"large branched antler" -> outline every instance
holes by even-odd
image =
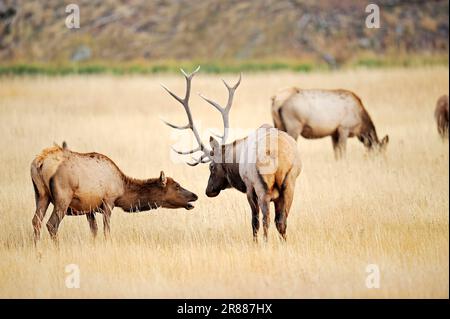
[[[197,147],[191,150],[187,151],[179,151],[172,147],[173,151],[178,154],[185,155],[192,154],[201,151],[204,153],[192,163],[187,162],[188,165],[193,166],[211,161],[210,154],[210,150],[205,146],[201,140],[200,136],[194,124],[192,114],[189,106],[189,102],[191,87],[191,83],[193,76],[199,71],[200,67],[199,65],[192,73],[188,74],[182,69],[180,69],[186,80],[186,90],[185,97],[181,98],[172,92],[165,86],[161,84],[164,89],[183,106],[187,116],[188,120],[188,124],[181,126],[175,125],[163,120],[164,123],[172,128],[181,130],[190,129],[193,133],[198,145]]]
[[[163,120],[165,124],[173,128],[181,130],[190,129],[193,133],[198,145],[196,148],[188,151],[181,151],[177,150],[172,147],[173,151],[181,155],[186,155],[195,153],[200,151],[204,153],[192,163],[187,162],[188,165],[193,166],[197,165],[201,163],[206,163],[212,160],[210,149],[205,146],[201,140],[200,136],[194,124],[192,114],[189,106],[189,102],[191,87],[191,83],[193,76],[199,71],[200,67],[199,65],[192,73],[188,74],[182,69],[180,69],[186,80],[186,90],[185,97],[181,98],[169,90],[166,86],[162,85],[163,88],[184,107],[188,120],[188,124],[181,126],[172,124]],[[229,124],[229,114],[233,101],[234,94],[241,81],[242,74],[240,74],[239,79],[234,86],[230,86],[223,80],[222,80],[228,90],[228,100],[225,107],[220,106],[218,103],[199,94],[201,98],[202,98],[217,109],[221,113],[224,127],[223,135],[218,135],[221,140],[222,144],[225,144],[228,136]]]
[[[228,136],[229,126],[229,113],[233,102],[234,94],[237,88],[240,84],[242,77],[241,73],[237,82],[234,86],[230,86],[223,80],[224,85],[228,88],[228,99],[227,103],[225,107],[220,106],[217,102],[207,98],[201,94],[198,95],[214,107],[221,113],[224,126],[224,130],[222,135],[215,135],[221,139],[222,144],[225,144]]]

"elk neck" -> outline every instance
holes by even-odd
[[[241,152],[245,146],[246,138],[240,140],[236,140],[233,142],[222,146],[223,161],[222,165],[225,171],[228,182],[232,187],[242,192],[246,192],[246,188],[245,184],[242,179],[239,172],[239,164],[246,158],[242,158],[245,152]]]
[[[136,179],[124,176],[123,181],[124,189],[124,193],[116,200],[115,205],[122,208],[123,210],[127,212],[146,211],[160,207],[163,201],[163,197],[164,193],[158,178],[143,180]]]
[[[375,126],[370,116],[365,109],[363,109],[361,114],[363,125],[362,130],[362,134],[369,138],[371,143],[371,147],[374,144],[379,144],[379,139],[376,130]]]

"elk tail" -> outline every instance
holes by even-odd
[[[275,95],[271,97],[272,106],[271,110],[272,112],[272,116],[274,124],[275,127],[281,130],[286,131],[285,126],[282,117],[281,110],[284,100],[277,99],[277,95]]]

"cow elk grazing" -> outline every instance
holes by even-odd
[[[287,134],[267,125],[262,126],[245,138],[226,144],[229,127],[229,112],[231,108],[235,91],[240,84],[241,78],[233,87],[224,82],[228,90],[228,101],[225,107],[201,95],[202,98],[220,112],[223,120],[224,128],[220,143],[210,136],[210,148],[201,141],[200,136],[194,124],[189,102],[192,77],[199,71],[198,67],[193,73],[187,74],[181,70],[186,80],[186,92],[184,98],[179,97],[163,86],[167,92],[183,106],[188,119],[188,124],[184,126],[179,126],[164,122],[174,129],[190,129],[199,145],[191,151],[173,151],[183,155],[200,152],[202,154],[192,163],[187,163],[192,166],[210,162],[209,166],[210,174],[205,194],[209,197],[217,197],[222,190],[229,188],[234,188],[246,195],[252,211],[252,219],[253,237],[256,242],[260,224],[258,211],[262,210],[264,237],[267,241],[270,201],[275,203],[275,221],[277,229],[282,238],[286,240],[286,222],[293,199],[296,179],[300,173],[301,169],[300,158],[295,140]]]
[[[56,146],[45,149],[34,160],[31,165],[31,176],[35,192],[36,210],[32,222],[34,230],[35,243],[39,239],[42,221],[50,202],[54,207],[53,212],[47,223],[48,230],[52,238],[56,240],[59,226],[65,215],[75,216],[80,215],[86,215],[92,233],[95,238],[97,232],[96,213],[102,213],[105,237],[110,233],[110,219],[113,208],[117,206],[128,212],[145,211],[160,207],[193,209],[191,202],[197,200],[197,195],[183,188],[172,178],[168,177],[161,171],[159,178],[140,180],[128,177],[121,171],[111,159],[104,155],[96,153],[79,153],[69,150],[64,142],[62,147]]]
[[[297,140],[300,135],[307,139],[313,139],[331,136],[336,159],[341,158],[345,153],[347,138],[356,136],[364,145],[367,149],[372,150],[384,151],[389,141],[387,134],[380,142],[374,124],[362,103],[360,98],[353,92],[345,90],[299,89],[294,87],[282,90],[272,97],[272,117],[276,128],[286,132],[295,139]]]
[[[449,99],[448,95],[442,95],[438,100],[436,104],[435,113],[434,112],[436,123],[437,121],[437,127],[439,135],[444,139],[448,138],[449,122]]]

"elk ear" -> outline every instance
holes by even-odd
[[[164,187],[165,187],[167,183],[167,179],[163,171],[161,171],[160,174],[159,181],[160,179],[160,184]]]
[[[389,142],[389,137],[387,134],[382,140],[382,142],[381,140],[382,145],[387,145]]]
[[[215,140],[215,138],[211,136],[210,137],[210,141],[209,139],[210,145],[213,150],[218,148],[219,146],[219,144],[217,140]]]

